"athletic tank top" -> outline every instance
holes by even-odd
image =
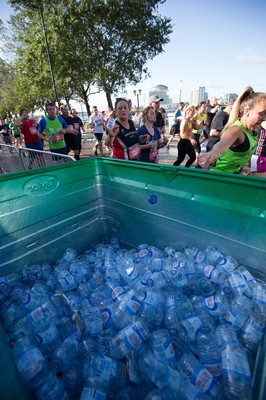
[[[210,170],[216,171],[236,173],[241,173],[242,167],[247,165],[251,157],[254,153],[257,145],[257,139],[251,135],[248,131],[238,119],[236,122],[230,126],[239,126],[242,130],[245,136],[245,141],[249,142],[248,150],[242,151],[241,150],[242,143],[240,146],[232,147],[227,150],[221,155],[217,161],[215,166]]]

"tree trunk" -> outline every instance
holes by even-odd
[[[113,109],[113,105],[111,95],[111,93],[107,92],[106,91],[106,95],[108,106],[109,107],[112,109]]]

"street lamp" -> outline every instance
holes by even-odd
[[[50,53],[48,40],[47,35],[47,29],[44,22],[43,9],[42,5],[38,6],[38,5],[31,4],[29,1],[28,3],[25,3],[31,8],[36,9],[39,11],[41,19],[43,31],[46,47],[47,54],[50,70],[53,88],[54,90],[55,99],[59,107],[59,100],[56,86],[53,69],[51,59]]]
[[[182,80],[180,80],[179,85],[179,104],[181,101],[182,87]]]
[[[134,94],[137,98],[137,108],[139,108],[139,96],[140,96],[142,91],[141,90],[140,88],[138,91],[138,93],[135,89],[133,92]]]

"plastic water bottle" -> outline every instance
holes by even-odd
[[[54,323],[50,321],[46,321],[48,322],[43,322],[41,325],[35,326],[34,330],[35,336],[36,336],[38,345],[44,355],[51,355],[54,350],[60,345],[61,341],[58,330],[57,329]]]
[[[131,323],[120,331],[110,340],[109,345],[109,352],[110,356],[116,359],[119,359],[128,354],[142,344],[149,336],[150,332],[146,324],[141,320],[136,320]]]
[[[36,280],[41,278],[42,273],[42,269],[41,265],[37,264],[32,265],[28,265],[26,264],[23,268],[21,272],[21,276],[23,281],[28,283],[32,285]]]
[[[20,281],[19,274],[15,273],[12,273],[3,277],[0,277],[0,304],[4,302],[10,295],[12,290],[13,285],[14,286]]]
[[[62,292],[66,292],[76,288],[77,286],[77,281],[74,275],[71,274],[68,270],[64,269],[60,269],[57,274],[59,283],[60,285],[60,289]]]
[[[217,265],[223,268],[224,271],[228,274],[236,269],[238,264],[236,260],[232,257],[230,256],[226,256],[222,260],[221,259]]]
[[[173,294],[169,294],[166,299],[166,305],[164,321],[165,326],[171,334],[175,334],[179,331],[180,323],[179,317],[177,312],[175,303],[174,296]]]
[[[121,301],[117,306],[113,314],[113,322],[115,326],[117,329],[121,329],[128,325],[132,320],[132,317],[136,316],[141,308],[145,297],[145,295],[136,293],[132,288],[128,293],[125,294],[121,300]]]
[[[246,354],[236,342],[226,342],[221,354],[222,356],[222,363],[224,384],[224,388],[227,398],[232,399],[239,399],[252,400],[251,372]]]
[[[264,327],[265,327],[266,323],[266,285],[261,283],[256,282],[258,283],[254,284],[252,289],[253,297],[252,297],[254,309],[253,308],[254,315],[257,319],[261,319],[260,320]]]
[[[103,330],[103,323],[101,311],[99,307],[94,307],[90,305],[84,307],[84,303],[83,301],[83,306],[81,315],[82,315],[83,328],[83,332],[87,335],[96,336]]]
[[[210,265],[200,264],[198,269],[199,269],[203,277],[210,281],[214,283],[221,284],[225,281],[227,273],[226,275],[226,273],[221,266],[217,265],[216,266]]]
[[[115,125],[115,119],[113,118],[109,118],[107,123],[106,128],[109,130],[113,130],[113,129]]]
[[[154,355],[156,359],[160,362],[165,363],[165,362],[169,365],[170,365],[176,361],[175,353],[174,350],[171,338],[169,333],[168,330],[164,329],[159,329],[152,332],[149,338],[149,342]]]
[[[140,277],[140,273],[138,264],[134,262],[132,258],[130,257],[124,257],[117,261],[117,269],[122,278],[128,283],[132,284],[135,281]]]
[[[221,377],[222,373],[222,365],[221,354],[219,350],[219,345],[216,337],[211,331],[209,327],[205,327],[205,329],[201,329],[201,331],[197,337],[195,346],[201,363],[211,374],[217,378]]]
[[[164,318],[164,313],[165,307],[164,296],[161,291],[155,291],[149,290],[146,292],[146,296],[143,302],[143,303],[140,315],[151,330],[154,329],[155,326],[159,326],[162,322]]]
[[[81,372],[80,374],[81,368],[81,366],[79,362],[74,362],[63,374],[63,382],[69,398],[69,400],[74,400],[79,399],[82,391],[83,383],[83,378]]]
[[[52,355],[51,361],[51,365],[54,371],[62,372],[68,369],[73,362],[77,357],[79,353],[79,342],[78,342],[76,337],[74,336],[70,336],[63,341],[60,346],[56,349]]]
[[[241,328],[238,334],[239,341],[240,341],[246,350],[254,354],[255,355],[258,348],[263,335],[264,330],[263,329],[263,324],[261,324],[261,321],[256,319],[252,316],[250,316],[245,322]]]
[[[24,335],[20,335],[16,340],[14,344],[13,351],[15,362],[20,375],[23,382],[28,383],[33,380],[36,375],[40,373],[40,371],[46,367],[46,363],[44,358],[39,348],[31,343]]]
[[[200,332],[201,332],[201,328],[208,325],[203,318],[197,316],[193,316],[195,317],[188,318],[182,321],[181,321],[180,325],[179,334],[183,341],[188,342],[192,342],[196,340]]]
[[[210,315],[215,318],[217,318],[223,315],[229,306],[227,298],[223,293],[217,293],[212,296],[207,297],[203,299],[200,303],[196,304],[194,304],[194,308],[197,314],[200,315],[205,313]]]
[[[207,257],[205,253],[205,252],[200,250],[195,247],[190,248],[187,246],[186,245],[183,249],[184,254],[190,259],[197,262],[198,263],[202,263],[207,261]]]
[[[221,390],[215,377],[202,365],[199,362],[193,354],[194,353],[185,353],[181,356],[180,361],[180,367],[184,376],[190,379],[191,383],[195,385],[200,391],[213,397],[214,398],[221,398]]]
[[[225,312],[224,315],[224,319],[230,324],[233,329],[237,331],[242,327],[244,323],[251,313],[252,311],[252,301],[246,297],[242,295],[237,295],[232,301],[228,308]]]
[[[246,290],[248,289],[248,284],[245,278],[239,271],[235,270],[228,275],[228,281],[235,295],[241,294]]]
[[[24,291],[24,296],[23,301],[22,303],[25,310],[29,312],[35,309],[39,306],[40,306],[47,301],[49,297],[48,295],[48,291],[47,286],[44,284],[46,283],[36,282],[32,288],[32,289]]]
[[[58,262],[56,268],[57,270],[64,269],[69,269],[70,265],[75,259],[77,255],[77,251],[71,248],[67,248],[63,256]]]
[[[205,251],[205,253],[209,262],[210,263],[215,266],[216,265],[221,261],[223,260],[224,256],[219,252],[217,248],[212,246],[208,246]]]

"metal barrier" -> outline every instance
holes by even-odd
[[[68,162],[72,162],[76,160],[73,157],[45,151],[42,151],[24,148],[17,148],[17,147],[4,144],[0,144],[0,174],[4,174],[40,168],[57,164],[62,164]]]

